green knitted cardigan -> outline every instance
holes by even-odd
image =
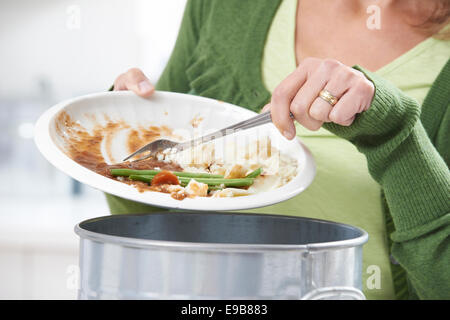
[[[450,59],[433,85],[422,107],[391,84],[377,75],[357,66],[375,85],[375,95],[369,110],[359,115],[351,126],[345,127],[334,124],[324,124],[325,128],[352,143],[366,156],[370,173],[381,186],[391,244],[391,254],[398,265],[398,269],[393,268],[394,283],[403,281],[402,275],[406,274],[409,284],[408,297],[427,299],[450,299],[450,175],[448,167],[450,152]],[[261,72],[262,55],[267,33],[280,0],[251,1],[235,0],[188,0],[178,37],[170,59],[156,86],[158,90],[195,94],[221,100],[253,110],[258,112],[270,99],[270,94],[263,84]],[[125,213],[149,211],[149,207],[108,195],[107,199],[113,213]]]

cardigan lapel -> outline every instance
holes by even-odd
[[[262,78],[262,57],[266,39],[270,26],[281,0],[264,0],[264,3],[247,0],[228,0],[226,1],[215,1],[206,16],[201,31],[200,41],[191,58],[186,73],[192,88],[198,95],[212,97],[245,107],[257,112],[269,101],[271,94],[264,86]]]

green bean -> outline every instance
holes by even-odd
[[[210,178],[196,178],[194,179],[198,182],[205,183],[212,186],[215,185],[223,185],[226,187],[242,187],[249,186],[253,184],[254,179],[246,178],[236,179],[232,179]],[[185,181],[189,182],[192,178],[180,178],[184,181]]]
[[[204,183],[210,186],[218,186],[223,185],[226,187],[242,187],[249,186],[253,184],[254,179],[248,178],[234,179],[212,178],[194,178],[198,182]],[[152,179],[153,179],[154,175],[131,175],[128,177],[132,180],[136,180],[151,183]],[[178,177],[181,184],[188,183],[193,178],[183,177]]]
[[[149,184],[150,184],[154,176],[155,175],[130,175],[128,178],[131,180],[146,182]]]
[[[209,191],[218,190],[223,190],[223,187],[219,186],[214,186],[208,185],[208,189]]]
[[[222,190],[225,188],[218,185],[208,185],[208,191]],[[180,184],[182,187],[186,187],[188,183],[184,182],[180,182]]]
[[[219,185],[208,185],[208,191],[222,190],[225,188]],[[180,185],[183,187],[185,187],[189,184],[186,182],[180,182]]]
[[[263,170],[261,167],[253,171],[244,177],[247,178],[255,178],[259,176],[263,171]]]
[[[132,180],[136,180],[146,182],[150,184],[152,179],[155,176],[144,176],[144,177],[141,175],[134,175],[129,177]],[[216,185],[208,185],[208,191],[223,190],[223,187]],[[182,187],[186,187],[188,183],[187,181],[181,182],[180,180],[180,184]]]
[[[123,169],[117,168],[119,169],[111,169],[110,171],[113,176],[119,176],[142,175],[155,175],[160,172],[162,171],[160,170],[139,170],[127,169]],[[221,178],[225,177],[223,175],[204,173],[181,172],[171,171],[173,174],[179,177],[198,178]]]

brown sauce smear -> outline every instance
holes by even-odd
[[[204,117],[196,116],[190,121],[190,123],[193,128],[197,128],[204,119],[202,118]]]
[[[126,178],[121,179],[110,174],[110,169],[117,168],[124,168],[140,170],[149,170],[157,168],[170,171],[183,171],[182,167],[176,163],[159,161],[155,159],[149,159],[133,162],[128,161],[123,163],[108,165],[102,155],[101,148],[102,142],[106,137],[106,142],[116,131],[128,128],[130,127],[122,122],[114,122],[109,119],[105,125],[96,125],[90,133],[78,123],[73,121],[67,113],[61,112],[58,116],[56,122],[56,131],[66,141],[66,153],[76,162],[84,167],[104,176],[111,179],[135,186],[139,192],[150,191],[154,191],[170,193],[164,185],[153,187],[144,182],[138,181],[133,181]],[[158,127],[153,126],[140,130],[131,130],[127,143],[130,153],[133,152],[144,145],[164,135],[169,136],[172,131],[167,127]],[[109,157],[110,151],[110,141],[106,146],[106,151]]]

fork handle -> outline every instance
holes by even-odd
[[[233,133],[237,130],[244,130],[248,129],[268,123],[272,122],[270,110],[248,119],[240,122],[212,133],[187,142],[181,144],[177,146],[177,149],[184,149],[188,147],[193,147],[199,144],[214,140],[215,139],[223,137]],[[290,118],[294,119],[293,115],[290,111]]]

